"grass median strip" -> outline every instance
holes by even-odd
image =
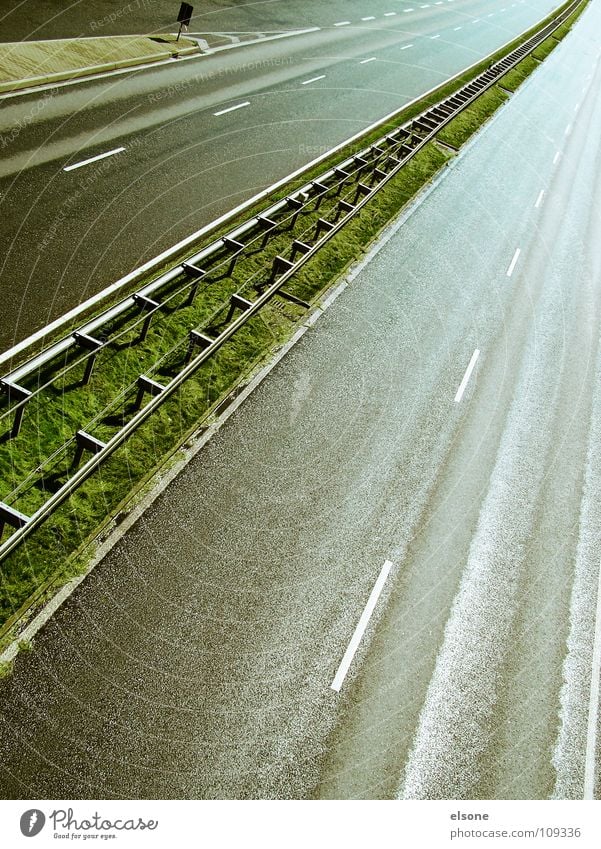
[[[297,304],[274,299],[261,310],[132,436],[130,440],[66,501],[50,519],[0,565],[0,620],[10,629],[23,605],[35,595],[37,604],[85,565],[98,532],[116,521],[114,517],[130,509],[134,498],[162,465],[169,461],[226,397],[291,336],[307,311]],[[124,330],[119,344],[103,350],[87,392],[72,395],[70,389],[80,380],[83,367],[72,350],[66,363],[73,370],[50,386],[44,397],[31,400],[16,452],[11,441],[0,445],[0,476],[7,490],[20,485],[19,508],[29,514],[38,508],[68,472],[73,453],[73,445],[27,483],[28,471],[41,465],[52,452],[92,418],[97,420],[96,436],[106,439],[119,423],[119,409],[111,406],[145,368],[163,360],[153,377],[164,383],[171,379],[181,359],[178,343],[192,326],[219,325],[225,300],[258,275],[268,259],[281,252],[289,237],[274,236],[269,244],[269,256],[250,253],[240,259],[232,276],[214,280],[187,311],[170,304],[158,314],[145,341],[132,342],[139,329],[111,328],[112,339]],[[449,160],[453,153],[432,141],[422,148],[378,194],[288,282],[287,289],[297,298],[312,303],[367,249],[372,241]],[[508,97],[495,86],[442,130],[441,140],[458,148]],[[534,60],[525,59],[516,69],[518,78],[526,79],[520,66]],[[43,383],[51,374],[40,374]]]

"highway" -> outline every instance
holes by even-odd
[[[601,66],[598,39],[601,5],[593,1],[577,27],[408,216],[393,227],[329,308],[70,598],[36,640],[35,651],[19,656],[14,676],[0,683],[0,790],[5,798],[576,798],[601,793],[596,713],[591,687],[601,536],[601,446],[600,253]],[[339,669],[374,588],[381,590],[347,669]]]
[[[313,29],[305,34],[262,42],[187,60],[176,60],[162,67],[0,100],[0,294],[3,304],[0,349],[9,347],[209,222],[497,48],[557,6],[553,0],[437,0],[433,3],[351,1],[337,4],[268,4],[262,28]],[[106,154],[112,155],[69,171],[64,169]],[[257,29],[262,7],[251,8]]]

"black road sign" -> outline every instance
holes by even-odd
[[[181,4],[177,20],[177,22],[184,26],[189,27],[193,11],[193,7],[189,4],[184,2]]]

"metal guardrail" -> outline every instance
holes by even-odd
[[[227,275],[231,276],[238,260],[258,240],[264,249],[271,237],[285,226],[290,232],[290,257],[275,256],[268,279],[251,283],[261,294],[254,300],[243,297],[240,291],[231,295],[225,329],[214,339],[193,328],[181,343],[186,349],[184,365],[174,378],[164,385],[149,376],[149,370],[139,376],[135,387],[137,412],[108,441],[103,442],[81,429],[62,448],[76,442],[76,466],[86,450],[93,455],[29,517],[5,501],[0,503],[0,541],[5,524],[14,531],[0,547],[0,562],[12,552],[37,528],[190,377],[272,298],[279,295],[307,307],[311,306],[283,290],[283,286],[331,239],[444,127],[552,34],[585,0],[575,0],[555,18],[522,44],[457,91],[293,193],[247,221],[81,327],[3,377],[0,384],[10,400],[17,401],[8,411],[15,416],[11,436],[18,436],[26,405],[42,390],[29,391],[19,383],[63,355],[74,346],[83,349],[87,363],[84,384],[89,380],[96,357],[103,347],[111,345],[114,339],[102,340],[94,336],[118,317],[132,310],[140,310],[137,322],[142,324],[141,340],[146,336],[153,315],[165,307],[165,303],[157,300],[165,287],[179,279],[184,281],[178,292],[188,291],[188,303],[192,303],[212,261],[217,261],[217,268],[227,265]],[[326,197],[333,201],[334,218],[317,217],[312,238],[295,238],[294,228],[301,214],[310,209],[315,215]],[[151,399],[139,409],[147,393]],[[250,236],[250,242],[239,241]]]

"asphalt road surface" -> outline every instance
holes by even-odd
[[[177,60],[163,67],[2,100],[0,117],[0,295],[3,304],[0,350],[9,347],[225,212],[486,55],[541,18],[557,5],[553,0],[436,0],[430,3],[351,2],[339,6],[307,4],[308,11],[294,15],[291,8],[306,4],[266,4],[266,27],[278,8],[292,29],[312,25],[320,29],[290,38],[266,41],[190,60]],[[115,150],[120,152],[72,171],[64,168]]]
[[[178,30],[175,22],[180,5],[179,0],[125,0],[117,5],[113,0],[73,0],[67,4],[60,0],[3,0],[0,15],[0,42],[45,39],[118,35]],[[193,4],[194,11],[190,28],[191,32],[225,32],[236,33],[282,31],[310,26],[329,26],[333,21],[381,15],[387,12],[401,12],[407,8],[424,9],[435,7],[436,0],[429,3],[414,3],[409,0],[331,0],[327,3],[320,0],[250,0],[196,0]]]
[[[601,74],[598,40],[601,4],[593,3],[577,27],[372,257],[328,310],[61,609],[0,688],[0,791],[8,798],[191,798],[236,797],[583,798],[586,767],[600,758],[589,720],[596,592],[601,551],[601,477],[600,240]],[[386,562],[392,564],[364,634],[338,692],[330,686]]]

